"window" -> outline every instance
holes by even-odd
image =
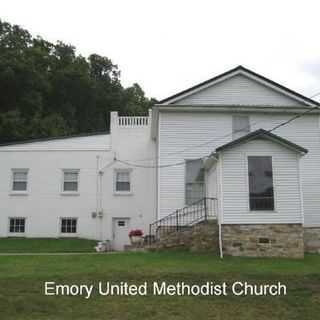
[[[66,170],[63,170],[63,192],[78,192],[78,188],[79,180],[78,182],[79,176],[79,170],[77,169],[70,169]]]
[[[61,221],[61,233],[77,233],[77,218],[62,218]]]
[[[115,187],[115,191],[118,192],[129,192],[131,191],[130,174],[130,170],[117,170],[115,173],[115,180],[116,178]]]
[[[204,170],[201,158],[200,160],[186,160],[186,174],[185,197],[185,201],[187,205],[189,205],[205,197],[205,191]]]
[[[250,127],[249,116],[245,115],[234,115],[232,118],[232,125],[233,139],[236,139],[249,133],[250,131]]]
[[[12,233],[24,233],[25,231],[25,218],[10,218],[9,221],[9,232]]]
[[[124,220],[119,220],[118,222],[118,226],[122,227],[126,226],[126,224]]]
[[[29,169],[12,169],[12,191],[27,191],[28,170]]]
[[[272,160],[272,156],[249,156],[248,159],[249,190],[249,196],[250,210],[274,210],[274,192],[273,183]]]

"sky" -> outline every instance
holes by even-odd
[[[136,82],[141,85],[147,96],[162,99],[237,66],[242,65],[309,97],[320,91],[320,1],[270,0],[266,1],[192,0],[92,0],[88,1],[82,0],[31,0],[25,1],[11,0],[0,2],[0,19],[22,26],[31,32],[34,36],[38,35],[52,42],[59,40],[75,46],[78,53],[85,56],[94,53],[106,56],[120,67],[122,84],[127,87]]]

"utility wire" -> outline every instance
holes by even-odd
[[[142,165],[136,164],[128,161],[122,160],[117,159],[117,161],[122,163],[133,167],[146,168],[162,168],[167,167],[184,165],[185,161],[172,164],[162,165],[153,165],[155,166]],[[319,106],[315,106],[302,113],[298,114],[291,118],[279,124],[268,130],[266,131],[271,132],[281,127],[286,125],[295,120],[315,110],[316,109],[320,109],[320,107]],[[193,159],[194,161],[204,159],[209,157],[211,155],[207,155],[197,159]],[[229,134],[225,136],[229,136],[231,134]]]
[[[245,129],[250,129],[250,125],[252,127],[259,123],[265,122],[264,120],[262,121],[258,121],[251,124],[247,126],[242,128],[242,129],[230,132],[222,136],[211,139],[203,143],[195,145],[193,145],[177,151],[164,154],[166,156],[170,156],[186,152],[186,151],[191,150],[196,148],[205,146],[211,143],[216,142],[220,140],[228,137],[234,134],[235,133],[240,132]],[[151,160],[156,160],[160,158],[159,156],[154,156],[156,157],[152,157],[134,160],[122,160],[125,161],[129,161],[134,163],[137,162],[141,162]]]
[[[316,109],[320,109],[318,108],[320,107],[316,106],[302,113],[298,114],[295,116],[284,122],[279,124],[280,125],[277,125],[271,129],[266,131],[271,132],[285,125],[286,125],[291,122],[311,112]]]

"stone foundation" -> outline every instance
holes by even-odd
[[[163,233],[158,243],[157,243],[150,249],[157,250],[175,250],[179,249],[188,250],[194,252],[218,252],[218,226],[215,220],[206,222],[200,223],[191,227],[185,227],[178,231],[168,231],[167,233]]]
[[[223,251],[225,255],[239,256],[262,257],[281,257],[302,258],[304,255],[303,228],[301,224],[260,224],[248,225],[222,225],[222,235]]]
[[[304,230],[304,240],[305,252],[312,253],[320,253],[320,227],[305,227]]]

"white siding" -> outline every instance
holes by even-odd
[[[301,208],[299,182],[299,170],[297,153],[289,150],[275,143],[264,140],[255,140],[244,144],[238,145],[228,150],[222,152],[223,156],[222,162],[223,216],[222,223],[227,224],[243,224],[278,223],[303,223]],[[250,155],[259,156],[272,156],[273,179],[275,198],[275,211],[249,211],[248,178],[247,157]]]
[[[216,139],[227,132],[232,132],[232,124],[230,115],[225,114],[177,113],[161,113],[159,119],[160,132],[159,157],[159,165],[165,165],[179,163],[187,159],[195,159],[209,154],[218,146],[227,142],[229,138],[224,138]],[[175,210],[185,205],[185,165],[178,165],[180,166],[166,167],[159,169],[159,218],[163,217],[171,213]],[[200,148],[198,144],[203,144]],[[180,150],[185,150],[182,154]],[[212,141],[209,143],[205,142]]]
[[[309,153],[301,159],[301,173],[302,185],[304,204],[305,226],[320,226],[320,199],[319,195],[320,187],[320,172],[319,168],[320,160],[320,141],[319,118],[317,115],[306,115],[276,130],[274,133],[308,149]],[[289,118],[289,116],[273,115],[266,116],[257,114],[250,117],[250,121],[253,123],[259,122],[252,127],[252,131],[261,127],[265,129],[269,129],[281,123]]]
[[[232,115],[225,113],[168,113],[161,112],[159,120],[160,131],[159,158],[159,164],[168,164],[180,162],[185,159],[198,158],[209,154],[217,147],[231,140],[232,138]],[[301,172],[304,202],[305,226],[320,226],[320,199],[319,195],[320,185],[320,172],[319,168],[320,158],[320,142],[319,119],[317,115],[306,115],[281,128],[273,132],[283,137],[308,149],[310,152],[301,159]],[[177,167],[161,168],[159,171],[159,217],[162,217],[185,205],[184,204],[184,166],[175,166]],[[270,114],[250,114],[251,132],[259,128],[269,129],[292,117],[292,115]],[[191,146],[202,144],[199,148]],[[177,153],[169,157],[168,153]],[[187,148],[182,154],[181,151]]]
[[[177,105],[193,105],[191,104],[200,105],[212,104],[231,105],[264,105],[287,106],[298,106],[303,104],[274,90],[243,75],[236,75],[226,80],[220,82],[182,99],[176,102]]]
[[[150,125],[125,127],[117,125],[118,120],[117,116],[113,114],[111,135],[99,135],[84,137],[63,139],[0,147],[0,237],[8,237],[8,227],[9,217],[27,217],[25,237],[57,237],[61,236],[59,228],[60,217],[78,217],[78,237],[98,239],[112,239],[112,218],[130,218],[130,227],[142,229],[146,235],[149,229],[149,224],[156,219],[156,173],[155,169],[131,167],[131,181],[132,192],[128,195],[115,195],[114,190],[114,168],[130,168],[127,164],[116,163],[109,167],[116,154],[118,159],[127,160],[134,160],[144,158],[153,158],[153,162],[143,162],[142,164],[149,165],[154,162],[155,143],[150,139]],[[12,195],[10,191],[11,168],[28,168],[28,195]],[[79,193],[75,195],[69,195],[61,194],[62,188],[62,169],[79,169]],[[103,218],[93,218],[91,213],[96,211],[97,205],[97,156],[100,156],[100,168],[103,168],[101,199],[103,213]]]
[[[39,151],[35,152],[0,152],[0,197],[1,201],[0,210],[0,237],[4,237],[9,236],[8,231],[8,218],[13,216],[22,217],[26,217],[26,230],[25,235],[29,237],[60,237],[59,223],[60,217],[78,217],[78,233],[76,236],[87,238],[98,238],[97,232],[99,225],[98,219],[91,219],[91,212],[96,211],[96,154],[102,156],[102,161],[105,162],[112,158],[111,152],[70,152],[60,151],[54,152]],[[28,193],[24,195],[11,194],[10,182],[11,178],[11,168],[28,168]],[[79,169],[79,193],[76,195],[62,195],[62,169]]]

